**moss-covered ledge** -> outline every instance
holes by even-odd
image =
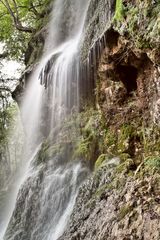
[[[133,1],[117,0],[116,9],[116,13],[113,19],[113,28],[132,42],[133,45],[138,49],[144,50],[148,52],[152,58],[155,63],[160,64],[159,52],[158,50],[160,47],[160,5],[159,1],[147,1],[149,0],[139,1],[140,0]]]

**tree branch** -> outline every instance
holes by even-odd
[[[31,1],[30,6],[31,6],[29,10],[31,11],[32,10],[35,15],[40,17],[40,14],[37,10],[33,3]]]
[[[15,26],[17,30],[25,32],[32,33],[34,32],[34,29],[30,27],[23,26],[19,18],[18,13],[17,6],[15,0],[13,0],[14,5],[16,13],[16,16],[10,5],[8,0],[0,0],[1,3],[5,6],[12,18],[14,22]]]
[[[17,5],[15,0],[12,0],[13,2],[16,13],[16,16],[19,21],[19,17]]]

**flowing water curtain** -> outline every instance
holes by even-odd
[[[40,73],[39,78],[41,83],[45,88],[48,95],[48,110],[47,110],[50,120],[50,124],[46,124],[51,128],[46,127],[46,132],[51,132],[56,125],[61,123],[70,112],[74,111],[79,109],[79,97],[80,91],[79,86],[82,79],[86,79],[87,75],[80,75],[80,62],[78,53],[79,49],[79,43],[82,37],[83,25],[79,19],[83,19],[81,20],[84,21],[83,13],[86,12],[87,1],[72,1],[62,1],[56,2],[55,7],[58,12],[58,19],[55,20],[57,26],[53,30],[57,34],[50,34],[46,42],[48,43],[45,46],[47,52],[49,52],[49,48],[51,48],[51,41],[53,44],[52,55],[50,52],[48,59],[46,59],[46,63]],[[58,7],[64,7],[58,11]],[[52,13],[55,13],[54,9]],[[53,28],[50,26],[50,30]],[[62,36],[63,34],[63,42],[62,40]],[[44,104],[46,108],[46,104],[44,103]]]
[[[57,12],[53,11],[55,15],[54,18],[56,25],[51,21],[53,25],[49,27],[49,35],[47,40],[50,44],[45,47],[44,54],[36,71],[32,74],[28,88],[25,94],[22,109],[23,120],[26,132],[27,142],[24,161],[22,178],[18,178],[17,186],[19,186],[19,191],[16,203],[14,198],[12,204],[14,210],[5,234],[4,240],[22,239],[20,240],[56,240],[63,232],[73,208],[79,187],[89,171],[80,163],[70,159],[70,154],[67,154],[68,149],[66,144],[66,152],[58,152],[57,154],[47,157],[40,161],[39,156],[39,143],[47,136],[46,132],[46,128],[49,124],[48,134],[54,133],[53,129],[58,129],[60,135],[60,128],[57,127],[73,109],[74,106],[78,107],[79,97],[79,44],[83,36],[83,29],[89,1],[83,0],[82,1],[76,0],[57,0],[54,6]],[[62,19],[66,20],[65,30],[63,28],[63,23]],[[57,142],[56,135],[53,134],[54,141]],[[52,28],[55,34],[52,34]]]

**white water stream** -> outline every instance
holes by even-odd
[[[79,187],[87,172],[80,162],[69,162],[69,159],[57,159],[57,156],[53,157],[48,162],[37,165],[35,163],[36,156],[46,135],[51,135],[55,128],[59,127],[60,125],[73,108],[78,109],[79,101],[79,62],[78,58],[79,44],[83,36],[83,29],[88,6],[90,0],[56,0],[53,7],[52,17],[49,29],[49,34],[46,40],[43,56],[39,64],[29,80],[30,82],[25,94],[21,109],[26,136],[25,151],[19,173],[13,186],[16,186],[12,192],[10,202],[4,217],[4,223],[0,227],[0,238],[6,240],[56,240],[63,232],[73,208]]]

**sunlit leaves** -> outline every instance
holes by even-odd
[[[30,37],[30,33],[25,32],[17,30],[15,24],[13,17],[5,6],[4,7],[5,0],[0,0],[0,41],[6,43],[6,47],[7,49],[8,55],[10,58],[14,58],[19,60],[23,60],[24,56]],[[20,22],[24,27],[29,27],[35,29],[40,25],[39,22],[40,22],[42,17],[43,17],[43,12],[47,5],[51,0],[19,0],[13,1],[15,0],[10,0],[8,1],[13,13],[15,16]]]

